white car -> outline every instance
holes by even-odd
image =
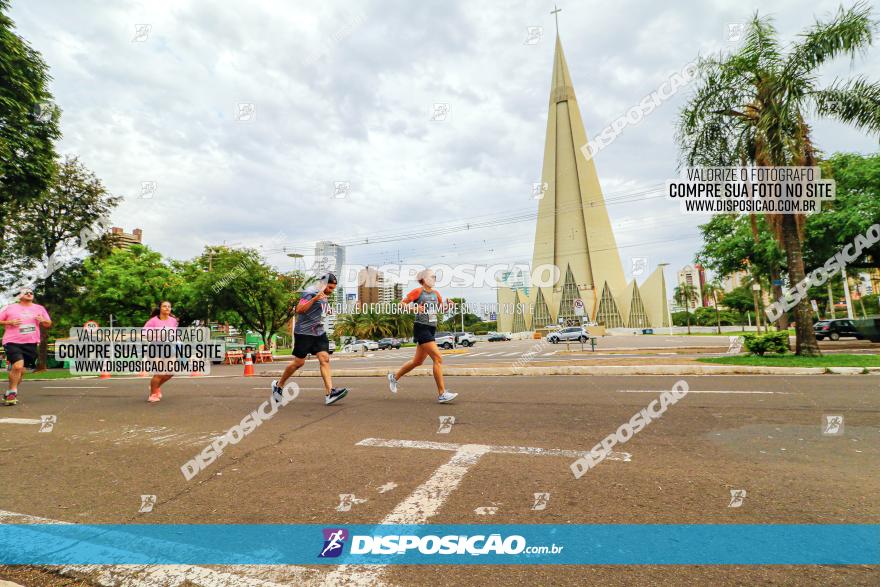
[[[474,334],[469,332],[454,332],[456,343],[459,345],[466,347],[470,347],[476,344],[477,340]]]
[[[455,344],[455,339],[453,334],[449,332],[437,332],[435,335],[435,341],[438,347],[445,349],[452,349]]]
[[[587,342],[592,336],[582,327],[566,327],[547,335],[546,340],[552,344],[556,344],[563,341],[574,341]]]
[[[358,352],[362,350],[369,351],[377,351],[379,347],[377,342],[374,341],[361,339],[347,344],[343,347],[343,352]]]

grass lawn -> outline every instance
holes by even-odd
[[[818,357],[803,357],[792,354],[781,355],[775,354],[768,354],[763,357],[747,355],[725,357],[703,358],[696,359],[700,362],[716,364],[737,365],[762,366],[800,367],[880,367],[880,355],[846,354],[829,354]]]
[[[72,375],[67,369],[55,369],[38,373],[33,373],[26,371],[24,377],[25,381],[57,379],[63,379],[83,376],[81,375]],[[0,381],[5,381],[8,377],[8,372],[4,370],[0,374]]]

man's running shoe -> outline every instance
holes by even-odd
[[[5,405],[9,406],[16,405],[18,400],[17,399],[17,392],[13,391],[4,394],[4,399]]]
[[[161,395],[160,391],[155,393],[151,393],[151,395],[149,396],[147,401],[151,403],[159,402],[161,399]]]
[[[275,403],[281,403],[283,398],[283,388],[278,385],[278,380],[273,380],[271,385],[272,389],[272,396],[274,399]]]
[[[438,403],[447,403],[455,399],[459,394],[446,391],[438,397]]]
[[[325,405],[330,405],[343,398],[347,395],[349,389],[345,388],[335,389],[334,387],[329,395],[325,396]]]
[[[395,377],[395,373],[388,373],[387,378],[390,390],[393,393],[397,393],[397,388],[398,382]]]

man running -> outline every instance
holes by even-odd
[[[51,327],[51,321],[48,313],[44,307],[33,302],[34,296],[32,288],[24,288],[20,291],[18,303],[8,305],[0,311],[0,324],[5,327],[2,342],[9,365],[8,388],[4,396],[4,403],[8,406],[17,404],[18,385],[23,379],[25,367],[35,368],[38,354],[37,348],[40,341],[40,326]]]
[[[332,388],[332,377],[330,365],[329,340],[323,328],[323,317],[329,308],[328,299],[337,286],[337,279],[334,274],[329,273],[320,278],[318,285],[306,288],[296,308],[297,317],[294,328],[294,347],[292,352],[295,357],[287,366],[280,380],[272,380],[272,392],[276,402],[281,403],[283,396],[283,388],[288,379],[305,364],[306,357],[311,354],[318,359],[325,390],[325,405],[330,405],[340,400],[348,394],[348,388]]]
[[[413,333],[417,347],[413,359],[406,363],[395,373],[389,373],[387,376],[391,392],[396,394],[399,379],[416,367],[422,365],[425,359],[430,356],[433,364],[433,373],[438,393],[438,403],[446,403],[452,401],[458,394],[446,390],[442,371],[442,356],[435,340],[438,312],[445,308],[441,296],[433,287],[436,281],[435,273],[431,269],[425,269],[417,274],[417,279],[421,286],[413,290],[401,301],[401,305],[411,311],[416,310]]]

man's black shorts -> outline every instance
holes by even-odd
[[[329,340],[326,334],[316,335],[295,334],[294,335],[294,347],[292,353],[295,357],[303,359],[309,354],[316,355],[320,352],[329,352]]]
[[[435,341],[436,326],[418,323],[414,323],[414,330],[413,328],[414,339],[417,344],[422,344]]]
[[[10,365],[24,359],[25,368],[35,368],[38,355],[37,343],[8,343],[3,345],[6,354],[7,360]]]

